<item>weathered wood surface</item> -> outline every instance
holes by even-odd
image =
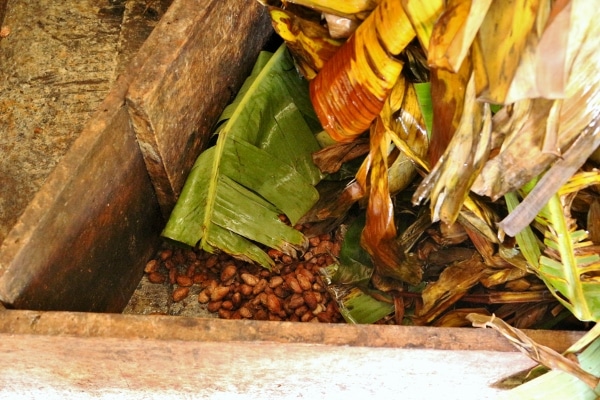
[[[264,7],[254,0],[190,0],[173,3],[171,12],[164,16],[155,35],[155,52],[142,69],[130,88],[127,98],[132,114],[132,120],[142,152],[164,214],[168,216],[177,199],[188,173],[200,152],[207,145],[216,117],[232,99],[250,71],[258,53],[272,33],[270,21]]]
[[[20,395],[26,398],[51,394],[61,398],[111,396],[133,399],[164,398],[243,398],[247,399],[332,398],[480,399],[493,398],[500,391],[492,385],[505,377],[530,367],[534,364],[495,332],[490,330],[422,327],[337,325],[279,322],[235,321],[163,316],[145,316],[17,311],[0,311],[0,396]],[[567,332],[528,331],[533,339],[561,351],[581,337],[581,333]]]
[[[47,112],[57,111],[56,119],[35,114],[17,115],[14,109],[2,114],[3,121],[13,121],[14,125],[2,125],[2,145],[11,147],[12,154],[3,152],[3,157],[33,157],[34,171],[19,170],[25,161],[14,162],[15,174],[1,169],[3,181],[1,215],[10,228],[0,242],[0,300],[11,307],[33,309],[104,311],[120,311],[127,303],[141,276],[144,263],[154,251],[163,221],[125,106],[125,93],[131,81],[150,54],[141,51],[129,68],[115,81],[119,66],[127,64],[136,50],[134,42],[128,42],[118,27],[123,20],[124,2],[90,1],[62,4],[63,15],[44,6],[56,9],[58,3],[38,2],[29,10],[29,2],[10,1],[6,22],[11,24],[12,67],[2,69],[3,74],[12,74],[12,83],[19,77],[44,87],[61,98],[60,104],[51,104],[44,91],[27,91],[14,99],[26,105],[32,95],[37,93],[28,112],[35,112],[37,107]],[[22,72],[21,57],[31,65],[38,63],[40,81]],[[105,47],[81,50],[75,61],[71,54],[86,44],[85,40],[102,42]],[[19,25],[11,23],[11,11],[21,18],[34,13],[32,20]],[[136,29],[149,22],[132,18],[126,29]],[[43,122],[36,118],[48,118],[49,122],[37,134],[34,128]],[[45,62],[62,55],[59,65]],[[39,180],[32,184],[29,173],[39,174]],[[43,50],[28,53],[29,47],[43,46]],[[130,7],[134,3],[147,5],[144,0],[129,0]],[[96,76],[99,68],[107,71],[102,78]],[[7,202],[15,205],[15,209],[6,209]],[[57,35],[51,35],[51,29],[60,29]],[[32,23],[34,32],[25,33]],[[2,97],[3,107],[10,98]],[[21,185],[32,185],[22,192]],[[108,14],[110,27],[104,26]],[[44,159],[38,166],[35,157]],[[110,43],[102,36],[110,34]],[[81,60],[84,55],[95,60]]]
[[[38,190],[77,137],[87,120],[109,91],[116,75],[116,60],[119,45],[120,25],[123,19],[123,8],[111,5],[108,1],[89,0],[60,2],[43,0],[33,2],[25,0],[9,0],[3,24],[10,29],[10,34],[0,41],[0,166],[0,244]]]

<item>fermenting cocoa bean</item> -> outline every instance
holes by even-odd
[[[148,275],[148,279],[151,283],[160,284],[165,282],[166,278],[165,276],[157,272],[153,272]]]
[[[210,301],[207,306],[207,310],[210,312],[216,312],[221,308],[222,302],[223,301]]]
[[[239,307],[242,303],[242,297],[241,293],[237,292],[235,292],[232,296],[231,300],[234,306],[235,307]]]
[[[227,282],[235,276],[237,272],[237,267],[233,264],[229,264],[223,268],[220,275],[221,282],[225,283],[226,282]]]
[[[176,282],[177,284],[182,287],[189,287],[193,285],[193,281],[192,278],[191,278],[186,275],[179,275],[178,277],[177,275]]]
[[[255,319],[258,320],[263,320],[263,321],[268,319],[268,313],[266,310],[262,309],[258,309],[255,314]]]
[[[304,305],[304,299],[302,295],[296,293],[289,297],[288,304],[291,309],[295,309],[303,305]]]
[[[213,254],[208,257],[205,264],[206,268],[211,268],[217,264],[218,262],[218,258],[217,256]]]
[[[160,252],[160,256],[159,256],[162,261],[166,261],[168,259],[172,257],[173,251],[170,249],[165,249]]]
[[[264,279],[260,279],[256,285],[255,285],[252,293],[255,295],[257,295],[262,292],[264,291],[268,284],[267,280],[263,278]]]
[[[210,300],[210,296],[207,289],[203,289],[198,295],[198,302],[202,304],[205,304],[209,302]]]
[[[294,314],[300,317],[310,311],[306,305],[302,305],[294,310]]]
[[[175,284],[176,282],[177,274],[177,270],[174,268],[173,268],[169,270],[169,281],[171,284]]]
[[[270,294],[266,296],[266,306],[267,308],[271,313],[279,315],[281,313],[282,309],[281,301],[277,296],[273,294]]]
[[[248,307],[243,306],[238,309],[239,313],[242,318],[246,318],[248,319],[253,317],[253,313],[252,312]]]
[[[216,302],[214,301],[219,301],[225,298],[225,296],[229,293],[230,289],[228,286],[218,286],[212,290],[211,293],[211,301]]]
[[[303,298],[305,302],[305,303],[311,311],[313,311],[317,308],[318,302],[315,293],[311,291],[307,291],[303,293]]]
[[[172,295],[173,301],[178,302],[182,300],[188,296],[189,292],[189,287],[178,287],[173,291]]]
[[[219,318],[226,319],[230,319],[232,312],[231,310],[221,308],[218,310],[218,314]]]
[[[241,294],[247,297],[251,295],[253,291],[253,287],[247,284],[241,284],[238,289]]]
[[[313,313],[309,311],[300,317],[300,321],[303,322],[307,322],[311,321],[314,317]]]
[[[288,286],[294,293],[298,294],[302,293],[302,289],[296,278],[292,276],[288,276],[285,280],[285,281]]]
[[[311,289],[312,285],[308,278],[301,274],[297,274],[296,278],[299,284],[303,291],[306,291]]]
[[[222,309],[231,310],[234,308],[233,303],[232,301],[228,300],[224,300],[222,303],[221,307]]]
[[[145,273],[149,274],[157,271],[160,265],[158,261],[159,260],[154,259],[152,260],[151,260],[146,264],[145,269],[144,268]]]
[[[315,281],[315,275],[311,270],[304,268],[303,268],[299,270],[298,273],[304,276],[312,283],[316,282]]]
[[[284,281],[282,277],[278,275],[276,275],[271,278],[269,282],[269,287],[272,288],[276,288],[280,286],[283,282]]]
[[[240,277],[246,284],[250,286],[254,286],[259,282],[259,278],[255,276],[248,273],[242,273]]]

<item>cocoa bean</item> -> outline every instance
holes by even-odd
[[[306,305],[302,305],[294,310],[294,314],[300,317],[310,311]]]
[[[200,284],[201,287],[205,287],[208,283],[208,279],[206,274],[204,273],[196,273],[192,278],[194,283],[196,284]]]
[[[212,290],[211,293],[211,301],[219,301],[223,299],[229,294],[230,288],[227,286],[218,286]]]
[[[186,272],[186,276],[190,278],[192,278],[194,276],[196,268],[195,265],[191,265],[187,268]]]
[[[268,319],[268,313],[267,311],[263,309],[260,309],[256,311],[255,315],[255,319],[258,320],[263,320],[263,321]]]
[[[227,264],[222,270],[220,276],[221,282],[225,283],[226,282],[227,282],[235,276],[237,272],[237,267],[233,264]]]
[[[309,270],[305,268],[302,268],[297,270],[297,273],[303,276],[308,279],[311,283],[311,284],[315,282],[315,277],[313,273]]]
[[[208,311],[213,313],[218,311],[221,307],[222,303],[222,301],[210,301],[207,305],[207,309]]]
[[[189,292],[189,287],[178,287],[173,291],[172,296],[173,301],[178,302],[184,299],[188,296]]]
[[[264,291],[268,284],[267,280],[263,278],[264,279],[260,279],[256,285],[255,285],[252,293],[254,294],[252,295],[257,295],[262,292]]]
[[[273,294],[270,294],[266,296],[266,306],[267,308],[271,313],[279,315],[280,314],[282,310],[282,306],[281,301],[277,296]]]
[[[253,288],[253,287],[247,284],[243,284],[238,287],[239,293],[240,293],[246,297],[250,296],[252,294]]]
[[[207,289],[203,289],[198,295],[198,302],[202,304],[205,304],[209,302],[210,300],[210,296],[208,293]]]
[[[300,321],[303,322],[307,322],[311,321],[314,317],[315,316],[311,313],[313,312],[308,311],[300,317]]]
[[[307,291],[303,293],[303,298],[305,302],[305,303],[311,311],[314,311],[319,303],[317,300],[315,293],[311,291]]]
[[[205,263],[205,267],[207,268],[211,268],[217,264],[218,262],[218,258],[216,255],[213,255],[209,256]]]
[[[333,319],[331,314],[330,314],[327,312],[321,312],[316,315],[317,319],[321,322],[326,323],[331,323]]]
[[[232,310],[234,308],[233,303],[233,302],[229,300],[226,300],[222,302],[221,308],[227,310]]]
[[[173,251],[170,249],[165,249],[161,251],[159,256],[162,261],[166,261],[168,259],[172,257]]]
[[[310,247],[317,247],[320,242],[320,238],[317,236],[309,238],[309,243]]]
[[[182,287],[189,287],[193,285],[193,281],[192,278],[191,278],[186,275],[179,275],[181,276],[177,276],[176,281],[177,284]]]
[[[159,260],[154,259],[149,261],[148,262],[145,267],[144,270],[145,273],[149,274],[157,271],[160,265],[158,261]]]
[[[286,283],[289,288],[295,293],[299,294],[303,292],[303,291],[298,281],[295,277],[291,276],[288,276],[285,280]]]
[[[283,282],[284,281],[282,277],[277,275],[272,277],[271,278],[269,282],[269,287],[274,289],[275,288],[279,287]]]
[[[221,307],[218,311],[218,314],[219,318],[224,319],[230,319],[233,311],[222,308]]]
[[[240,307],[238,311],[240,316],[243,318],[247,318],[248,319],[253,317],[253,313],[252,312],[248,307],[243,306],[241,307]]]
[[[165,276],[157,272],[153,272],[148,275],[148,279],[151,283],[160,284],[165,282],[166,278]]]
[[[242,297],[241,293],[237,292],[235,292],[232,296],[231,300],[234,307],[238,307],[241,305],[242,301]]]
[[[255,276],[248,273],[242,273],[240,277],[247,285],[251,286],[255,286],[259,282],[259,278]]]
[[[305,304],[303,296],[300,294],[296,293],[289,297],[288,304],[291,309],[295,309]]]
[[[169,270],[169,280],[170,284],[175,284],[176,282],[177,274],[177,270],[174,268],[173,268]]]
[[[301,274],[297,274],[296,278],[300,286],[303,291],[306,291],[311,289],[312,285],[309,279],[303,275]]]

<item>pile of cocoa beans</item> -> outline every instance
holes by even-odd
[[[166,245],[146,266],[145,271],[151,283],[173,285],[172,295],[173,301],[178,302],[188,298],[194,285],[198,285],[200,290],[197,296],[197,301],[206,305],[206,309],[224,319],[247,319],[281,321],[319,322],[328,323],[343,322],[335,300],[330,295],[319,271],[323,267],[331,264],[339,253],[339,243],[333,241],[331,235],[325,234],[309,239],[310,247],[298,260],[275,250],[269,250],[268,254],[277,264],[270,271],[260,266],[235,259],[226,254],[212,254],[199,250],[180,248]]]

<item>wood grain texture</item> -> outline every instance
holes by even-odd
[[[159,27],[144,45],[154,49],[152,57],[147,61],[129,90],[127,101],[138,140],[164,215],[168,216],[176,201],[190,169],[201,151],[206,147],[214,124],[225,106],[230,102],[248,74],[258,53],[272,33],[269,17],[264,7],[254,0],[241,1],[237,0],[190,0],[175,2],[160,22]]]
[[[22,214],[16,221],[0,246],[0,301],[13,308],[30,309],[119,312],[125,307],[142,274],[145,262],[152,254],[158,243],[158,234],[164,222],[125,108],[125,92],[150,53],[140,50],[124,72],[116,79],[112,88],[90,116],[70,147],[29,202]]]
[[[238,321],[162,316],[144,316],[18,311],[0,311],[0,371],[0,395],[20,395],[28,397],[46,394],[92,396],[122,396],[133,399],[164,398],[241,398],[249,399],[336,398],[419,398],[478,399],[493,398],[500,392],[492,385],[502,378],[530,367],[534,364],[494,331],[475,329],[329,324],[318,324],[281,322]],[[561,351],[582,335],[572,332],[531,332],[532,338]]]

